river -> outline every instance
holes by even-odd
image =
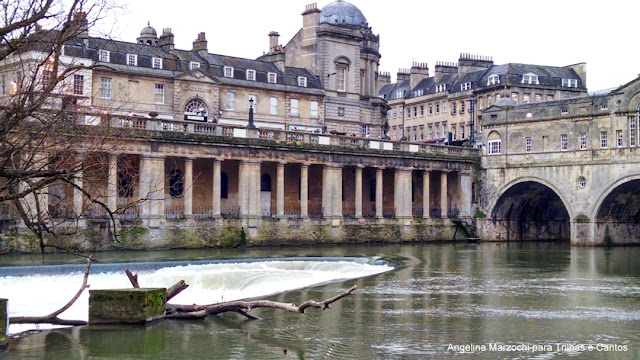
[[[479,244],[438,244],[205,250],[150,252],[101,253],[95,256],[100,260],[89,279],[90,284],[100,287],[101,278],[120,279],[113,284],[129,286],[120,269],[125,266],[140,271],[140,283],[162,281],[168,286],[178,277],[192,282],[195,290],[180,302],[188,302],[195,298],[202,302],[217,296],[225,300],[238,297],[274,292],[282,285],[295,290],[269,296],[273,300],[291,302],[332,297],[355,284],[359,288],[353,295],[337,302],[328,310],[308,309],[306,316],[270,309],[253,310],[265,321],[252,321],[231,313],[201,321],[165,321],[142,328],[109,329],[85,327],[59,329],[30,334],[13,341],[9,352],[0,355],[0,359],[372,359],[442,359],[457,358],[492,359],[640,359],[640,247],[583,248],[551,243],[483,243]],[[39,256],[0,256],[0,297],[9,297],[11,314],[27,315],[26,311],[44,314],[46,310],[11,303],[40,299],[46,304],[53,296],[40,282],[60,284],[62,298],[70,297],[81,283],[82,260],[60,255],[46,256],[44,268]],[[251,277],[235,274],[230,278],[238,281],[220,280],[221,273],[253,271]],[[394,268],[370,264],[381,258]],[[224,293],[205,290],[222,286]]]

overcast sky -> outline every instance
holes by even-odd
[[[495,64],[514,63],[561,66],[582,62],[587,62],[587,87],[591,91],[615,87],[633,80],[640,72],[640,23],[638,17],[640,2],[636,0],[547,0],[523,1],[509,0],[477,1],[469,0],[447,1],[422,1],[396,0],[387,2],[354,0],[350,1],[363,12],[375,34],[380,34],[381,71],[389,71],[394,79],[398,68],[410,68],[412,61],[427,62],[432,75],[436,61],[456,62],[461,52],[492,57]],[[171,27],[178,48],[190,50],[198,32],[206,32],[209,52],[254,59],[268,49],[268,31],[280,32],[280,43],[285,45],[302,26],[302,13],[309,0],[278,0],[274,1],[224,0],[209,1],[181,0],[138,0],[128,2],[125,10],[104,20],[99,28],[119,40],[134,41],[148,20],[160,35],[164,27]],[[318,2],[319,9],[331,2],[322,0]]]

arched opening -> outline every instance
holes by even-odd
[[[614,244],[637,243],[640,238],[640,179],[626,182],[614,188],[603,200],[597,212],[596,221],[595,237],[596,243],[609,244]]]
[[[185,120],[200,121],[208,121],[208,107],[206,103],[202,99],[198,98],[195,98],[188,101],[185,105]]]
[[[501,195],[492,211],[491,218],[494,228],[495,240],[518,241],[559,241],[568,242],[570,238],[570,216],[563,202],[557,194],[549,187],[540,183],[532,181],[527,181],[515,185],[511,187]]]

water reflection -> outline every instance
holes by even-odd
[[[511,344],[552,345],[552,351],[530,352],[506,352],[476,351],[472,357],[483,359],[510,358],[548,358],[635,359],[640,357],[640,265],[640,248],[573,248],[556,244],[418,245],[293,249],[284,250],[288,255],[381,256],[398,260],[401,264],[393,271],[366,278],[297,291],[272,297],[277,301],[296,302],[309,298],[326,299],[357,284],[360,288],[352,295],[334,304],[332,310],[322,311],[311,309],[304,315],[269,309],[254,310],[266,321],[249,321],[235,314],[228,314],[203,321],[167,321],[145,328],[129,328],[117,330],[65,329],[29,336],[12,344],[11,359],[49,358],[54,359],[179,359],[388,359],[459,358],[461,354],[447,350],[449,344]],[[598,344],[627,344],[627,352],[570,352],[556,344]],[[279,250],[252,250],[252,256],[266,257],[280,255]]]

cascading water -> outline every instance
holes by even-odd
[[[90,289],[114,289],[131,287],[124,271],[125,267],[138,274],[141,287],[169,287],[181,279],[191,286],[170,301],[176,304],[209,304],[218,302],[266,296],[291,290],[351,279],[360,278],[392,270],[388,265],[370,265],[366,261],[371,259],[343,258],[335,258],[327,260],[296,258],[295,259],[230,261],[162,262],[94,265],[89,279]],[[27,316],[44,315],[52,312],[64,305],[77,291],[82,281],[84,266],[78,265],[59,265],[57,266],[25,267],[12,267],[0,268],[0,297],[9,298],[9,316]],[[60,318],[86,320],[88,316],[88,291],[85,291],[75,304],[60,316]],[[33,328],[27,325],[22,326],[10,325],[10,332],[14,333]]]

